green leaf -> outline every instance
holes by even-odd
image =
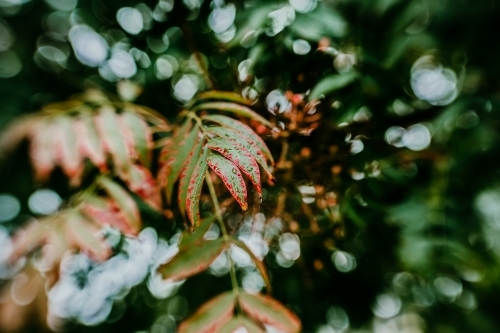
[[[226,138],[216,137],[209,140],[206,145],[209,148],[221,154],[232,162],[250,179],[258,193],[260,198],[262,198],[261,184],[259,167],[255,159],[249,151],[243,146],[235,141],[226,140]]]
[[[246,185],[241,173],[238,168],[235,164],[218,153],[210,152],[207,162],[211,168],[221,179],[232,195],[240,205],[243,211],[246,211],[248,209]]]
[[[135,233],[139,231],[141,226],[138,208],[137,207],[134,201],[128,193],[120,186],[116,183],[110,179],[104,176],[100,176],[97,180],[98,185],[105,190],[105,191],[116,203],[118,207],[123,213],[125,217],[127,222]]]
[[[207,302],[202,306],[191,316],[185,320],[179,325],[178,330],[179,333],[212,333],[219,332],[221,328],[227,324],[231,319],[233,317],[235,301],[232,292],[226,292],[221,294]],[[249,331],[249,333],[254,333],[253,331]]]
[[[194,146],[199,133],[199,126],[197,123],[187,136],[181,137],[182,132],[173,138],[169,149],[163,157],[163,165],[160,171],[162,174],[166,175],[165,194],[166,192],[167,203],[170,204],[174,185],[180,174],[187,160],[190,151]]]
[[[81,155],[88,158],[94,165],[98,167],[101,172],[103,172],[107,170],[106,158],[105,153],[90,112],[80,112],[79,119],[74,122],[74,129],[77,136],[77,141],[78,149]]]
[[[219,330],[218,329],[218,333],[231,333],[240,332],[239,329],[243,328],[247,331],[242,332],[255,333],[264,333],[266,332],[264,328],[260,326],[255,322],[244,316],[238,316],[234,317]]]
[[[190,222],[192,226],[199,226],[200,222],[199,207],[199,200],[204,179],[206,174],[207,168],[207,158],[209,150],[205,148],[196,165],[194,169],[191,177],[189,183],[187,191],[186,204],[187,215]]]
[[[188,230],[186,230],[183,232],[181,241],[179,245],[180,248],[182,248],[200,240],[201,240],[210,227],[216,217],[216,215],[211,215],[211,216],[201,220],[201,222],[199,226],[192,232]]]
[[[236,142],[244,146],[252,155],[255,159],[261,166],[264,170],[269,178],[274,182],[275,182],[274,176],[272,174],[272,169],[268,165],[265,157],[262,151],[253,140],[246,136],[242,135],[236,130],[232,128],[219,126],[213,126],[206,129],[209,133],[214,134],[218,136],[223,137],[227,140]]]
[[[266,268],[263,262],[264,261],[259,260],[247,246],[245,243],[235,238],[231,238],[231,242],[237,246],[245,251],[249,255],[261,274],[266,284],[266,288],[268,293],[271,293],[271,284],[269,276]]]
[[[271,153],[269,149],[263,140],[253,129],[239,121],[229,117],[221,115],[206,115],[202,117],[203,120],[213,122],[221,125],[225,127],[231,128],[237,131],[240,136],[246,137],[253,141],[260,149],[267,158],[274,164],[274,160]]]
[[[323,78],[313,87],[310,95],[309,96],[310,101],[319,99],[323,94],[328,94],[334,91],[342,88],[348,85],[353,82],[358,78],[358,74],[352,70],[351,72],[342,75],[338,74],[331,75]]]
[[[222,238],[214,240],[206,240],[194,243],[181,249],[178,254],[173,257],[170,261],[162,265],[157,269],[164,279],[170,279],[176,281],[185,279],[193,275],[200,273],[210,266],[213,261],[217,258],[226,247],[226,241]]]
[[[225,102],[206,102],[208,103],[199,104],[192,108],[192,111],[196,112],[200,110],[212,110],[225,111],[229,112],[249,118],[257,121],[269,127],[273,127],[272,123],[267,120],[249,108],[245,106],[233,103]]]
[[[114,108],[107,106],[103,106],[95,117],[95,123],[105,151],[110,154],[118,173],[122,179],[126,179],[128,176],[128,167],[130,163],[129,154],[125,139],[122,134]]]
[[[196,165],[200,156],[201,151],[203,146],[203,139],[200,139],[194,148],[190,151],[185,165],[180,174],[179,178],[178,201],[179,209],[184,217],[186,210],[186,203],[188,192],[188,187]]]
[[[289,333],[298,333],[301,329],[301,325],[300,321],[295,314],[288,309],[276,300],[268,296],[262,295],[260,294],[252,295],[242,292],[240,294],[239,301],[241,308],[248,316],[261,323],[273,326],[282,331]]]
[[[209,99],[219,100],[238,103],[240,104],[247,105],[251,105],[251,101],[243,97],[239,94],[233,92],[219,91],[208,91],[198,94],[193,100],[196,102],[203,100],[211,100]]]
[[[128,128],[133,135],[134,147],[136,151],[140,161],[144,166],[149,167],[150,161],[150,154],[152,147],[152,142],[151,133],[149,128],[146,122],[140,117],[133,113],[129,112],[125,112],[121,114],[123,122]]]

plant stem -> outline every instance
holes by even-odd
[[[227,232],[226,227],[224,223],[222,214],[218,200],[213,183],[211,177],[210,172],[207,170],[205,179],[209,189],[211,196],[215,209],[215,213],[220,226],[223,237],[225,240],[229,241],[230,238]],[[239,296],[239,290],[234,264],[231,257],[228,252],[228,258],[230,266],[230,274],[233,291],[234,296]]]

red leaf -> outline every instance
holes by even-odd
[[[207,158],[209,149],[205,148],[196,165],[194,169],[191,177],[189,183],[187,191],[186,204],[187,215],[190,222],[192,226],[198,226],[200,218],[199,211],[199,200],[207,168]]]
[[[227,140],[231,141],[235,141],[240,144],[244,146],[252,155],[255,159],[261,166],[264,170],[269,178],[274,182],[274,177],[273,177],[271,168],[267,165],[266,159],[261,149],[257,145],[257,144],[248,137],[243,135],[235,129],[227,127],[217,126],[211,126],[213,127],[208,127],[207,131],[218,136],[223,137]]]
[[[234,311],[234,297],[232,292],[226,292],[212,299],[203,305],[191,316],[185,320],[179,325],[178,330],[179,333],[216,333],[232,319]]]
[[[288,333],[293,333],[300,332],[301,328],[300,320],[296,316],[296,315],[276,300],[268,296],[262,295],[260,294],[252,295],[242,292],[240,292],[239,302],[242,309],[248,316],[259,322],[276,327],[278,329]]]
[[[82,252],[86,254],[91,258],[97,261],[105,261],[111,254],[111,248],[103,236],[99,228],[82,215],[78,213],[71,214],[66,221],[66,236],[72,248],[78,249]]]
[[[186,164],[181,173],[179,177],[178,203],[181,214],[185,215],[186,209],[186,204],[188,193],[188,189],[192,175],[197,164],[203,145],[203,140],[199,140],[195,147],[190,152],[187,158]]]
[[[245,136],[251,139],[260,149],[267,158],[274,164],[274,160],[271,153],[262,138],[253,131],[253,129],[239,121],[232,118],[221,115],[207,115],[202,117],[202,119],[208,121],[217,123],[225,127],[228,127],[234,129],[239,132],[241,136]]]
[[[80,183],[80,178],[83,171],[83,159],[78,150],[76,137],[73,128],[73,119],[68,116],[62,115],[55,118],[54,125],[56,126],[54,135],[56,140],[55,147],[56,158],[63,171],[70,180],[71,184],[77,187]]]
[[[250,179],[261,198],[262,196],[260,173],[259,167],[256,161],[248,150],[243,146],[235,141],[226,140],[225,138],[217,137],[209,140],[206,145],[209,148],[221,154],[232,162]]]
[[[215,240],[205,240],[193,243],[189,246],[181,249],[178,254],[173,257],[170,261],[162,265],[157,269],[164,279],[170,279],[175,281],[182,280],[199,273],[205,270],[221,253],[227,245],[224,239],[220,238]]]
[[[236,165],[232,161],[228,160],[218,153],[210,152],[207,162],[211,168],[221,179],[232,195],[240,205],[243,211],[248,209],[246,185],[241,173]]]
[[[94,165],[98,167],[101,172],[105,172],[107,169],[105,154],[95,126],[89,113],[81,113],[80,118],[74,122],[74,128],[77,139],[77,143],[78,149],[81,155],[88,158]]]
[[[95,197],[90,197],[85,200],[81,207],[81,210],[83,214],[93,221],[103,226],[109,225],[118,229],[124,234],[130,236],[135,236],[139,232],[132,227],[123,213],[120,209],[112,200]]]
[[[39,181],[46,181],[56,164],[56,161],[54,147],[55,140],[54,139],[54,134],[55,126],[47,121],[42,121],[34,125],[34,129],[31,136],[30,154],[35,174],[35,179]]]

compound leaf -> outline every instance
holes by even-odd
[[[245,182],[240,171],[236,165],[231,161],[225,158],[221,155],[217,153],[210,152],[207,162],[210,167],[221,179],[232,195],[240,205],[243,211],[248,210],[247,196],[247,192]]]

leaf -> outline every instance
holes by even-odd
[[[199,222],[200,218],[199,213],[199,200],[203,183],[206,173],[208,165],[207,164],[207,158],[209,150],[205,148],[196,165],[194,169],[191,177],[189,183],[187,191],[186,204],[187,215],[190,222],[192,226],[199,226]]]
[[[348,85],[353,82],[358,78],[358,74],[353,71],[342,75],[336,74],[325,77],[318,82],[313,88],[309,96],[309,100],[311,101],[319,99],[323,94],[328,94],[334,91],[342,88]]]
[[[127,183],[130,190],[138,195],[142,199],[150,206],[154,209],[160,211],[161,209],[161,196],[159,187],[156,181],[153,177],[150,171],[145,167],[141,165],[137,164],[132,164],[130,167],[130,177]]]
[[[130,163],[129,154],[125,140],[121,132],[119,123],[118,123],[115,111],[111,106],[104,106],[99,110],[98,114],[94,116],[95,123],[104,148],[105,152],[110,154],[118,173],[122,179],[126,179],[128,174],[128,166]]]
[[[212,99],[233,102],[246,105],[251,105],[251,101],[243,97],[239,94],[233,92],[219,91],[208,91],[200,93],[193,99],[195,102],[199,101]]]
[[[125,112],[121,114],[123,122],[128,128],[132,134],[133,138],[134,146],[140,161],[144,166],[149,167],[151,154],[150,154],[152,147],[152,137],[151,132],[146,122],[140,117],[133,113],[129,112]]]
[[[225,127],[231,128],[235,130],[239,133],[239,136],[243,136],[247,137],[253,141],[261,150],[266,157],[274,164],[274,160],[270,151],[265,143],[260,136],[253,131],[253,129],[239,121],[229,117],[221,115],[206,115],[201,118],[204,120],[217,123]]]
[[[187,159],[186,164],[182,170],[179,177],[178,202],[179,208],[183,217],[186,212],[186,204],[188,193],[188,189],[192,175],[197,164],[203,145],[203,141],[201,138],[196,145],[189,153]]]
[[[250,152],[243,146],[235,141],[230,141],[220,137],[216,137],[209,140],[206,145],[209,148],[221,154],[232,162],[250,179],[258,193],[260,198],[262,198],[261,184],[259,167],[256,161]]]
[[[57,159],[64,173],[70,180],[73,186],[78,186],[80,182],[80,178],[84,168],[82,157],[78,150],[77,143],[77,138],[75,137],[75,133],[73,129],[73,120],[70,116],[62,115],[56,118],[54,122],[56,134],[51,134],[56,136],[55,150]]]
[[[207,302],[202,306],[192,315],[181,323],[178,328],[178,333],[214,333],[219,332],[222,326],[226,325],[227,322],[231,320],[234,312],[234,297],[232,292],[226,292],[221,294]]]
[[[271,284],[269,276],[266,268],[263,262],[264,261],[259,260],[254,254],[248,247],[245,243],[235,238],[231,238],[231,242],[237,246],[242,249],[249,255],[261,274],[266,284],[266,289],[268,293],[271,293]]]
[[[240,316],[234,317],[221,328],[223,329],[218,330],[218,333],[237,333],[235,332],[242,333],[246,332],[249,333],[264,333],[267,331],[262,327],[255,322],[244,316]],[[240,331],[241,327],[245,329],[245,331]]]
[[[35,179],[39,181],[46,181],[56,164],[54,145],[55,142],[53,132],[56,128],[53,124],[47,121],[42,121],[39,123],[35,124],[33,132],[31,136],[30,155],[35,174]]]
[[[119,231],[128,236],[135,236],[138,232],[128,221],[123,211],[111,200],[93,196],[85,199],[80,208],[80,210],[87,218],[102,226],[109,226],[117,228]]]
[[[272,123],[271,123],[266,119],[249,108],[245,106],[233,103],[227,102],[206,102],[208,103],[199,104],[192,108],[192,112],[196,112],[200,110],[212,110],[225,111],[229,112],[249,118],[257,121],[269,127],[273,127]]]
[[[274,182],[275,182],[274,176],[272,174],[272,169],[268,165],[265,157],[261,149],[257,145],[256,143],[249,138],[240,134],[241,133],[232,128],[219,126],[213,126],[206,129],[209,133],[217,135],[223,137],[227,140],[233,141],[237,142],[245,147],[252,155],[255,159],[261,166],[264,170],[269,178]]]
[[[72,213],[67,220],[65,225],[67,237],[72,248],[75,248],[86,254],[92,259],[99,261],[105,261],[111,254],[111,248],[101,233],[99,228],[91,222],[85,217],[79,213]]]
[[[215,219],[217,215],[213,215],[207,218],[203,219],[202,218],[200,225],[192,232],[188,230],[186,230],[183,232],[181,241],[179,245],[180,248],[182,248],[200,240],[201,240],[208,230]]]
[[[134,201],[126,191],[120,186],[109,178],[101,176],[97,180],[97,184],[104,189],[109,196],[114,200],[121,211],[123,212],[127,222],[135,233],[139,232],[141,226],[138,208],[137,207]]]
[[[176,136],[173,137],[168,149],[162,157],[162,167],[160,171],[160,177],[163,182],[162,186],[165,186],[165,191],[168,205],[171,201],[174,185],[180,174],[187,160],[190,151],[194,146],[199,133],[199,126],[197,123],[187,136],[184,135],[184,130],[179,131]],[[188,124],[191,120],[187,120]]]
[[[206,240],[194,243],[189,246],[182,249],[168,262],[162,265],[157,269],[164,279],[168,279],[176,281],[182,280],[199,273],[203,271],[210,266],[213,261],[217,258],[226,247],[226,241],[222,238],[214,240]]]
[[[245,211],[248,209],[246,185],[241,173],[236,165],[231,161],[226,159],[220,154],[211,152],[208,157],[207,163],[211,168],[221,179],[232,195],[240,205],[242,210]]]
[[[82,156],[89,158],[89,160],[102,172],[107,171],[106,158],[104,150],[91,116],[89,112],[82,112],[79,119],[75,120],[73,125],[75,133],[77,137],[77,144],[78,150]]]
[[[288,333],[293,333],[300,332],[301,328],[300,320],[296,316],[296,315],[276,300],[268,296],[262,295],[260,294],[252,295],[242,292],[240,292],[239,302],[242,309],[248,316],[259,322],[276,327],[278,329]]]

